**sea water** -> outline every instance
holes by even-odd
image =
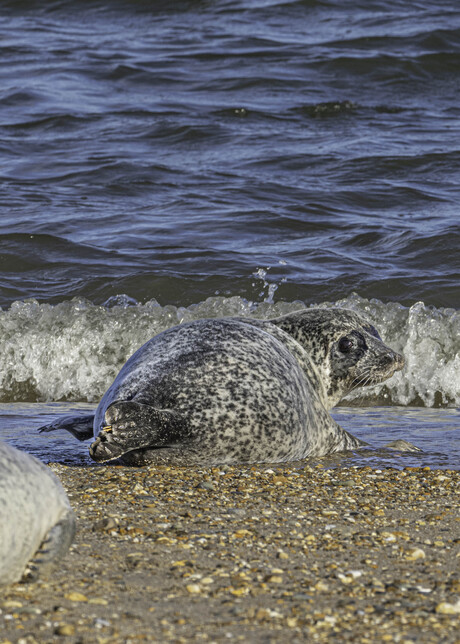
[[[87,459],[87,446],[64,434],[38,435],[35,428],[72,408],[93,408],[128,356],[153,335],[174,324],[203,317],[237,315],[267,318],[308,306],[346,306],[367,315],[390,346],[404,354],[407,366],[385,385],[354,393],[332,413],[345,428],[379,448],[386,441],[403,438],[423,448],[423,453],[355,455],[341,462],[405,462],[459,468],[460,342],[460,181],[460,8],[455,0],[407,2],[376,0],[348,4],[334,0],[181,0],[177,2],[57,1],[0,3],[0,311],[0,437],[47,460]]]

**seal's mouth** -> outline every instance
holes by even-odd
[[[405,359],[403,355],[394,352],[393,357],[393,363],[392,374],[403,369],[405,365]]]
[[[405,360],[402,355],[392,351],[381,358],[382,360],[378,367],[363,373],[356,377],[356,375],[348,391],[352,390],[359,387],[363,388],[380,384],[392,377],[396,372],[402,370],[405,364]]]
[[[375,384],[385,381],[392,377],[396,372],[402,370],[405,365],[405,359],[401,354],[393,353],[385,357],[388,363],[385,370],[378,376],[376,376],[376,380]]]

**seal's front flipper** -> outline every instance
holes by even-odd
[[[59,418],[54,422],[48,425],[43,426],[38,429],[39,432],[50,432],[56,430],[63,429],[68,431],[79,440],[82,441],[89,439],[93,437],[93,428],[94,414],[87,414],[89,415],[73,416],[67,416]]]
[[[111,404],[106,410],[104,418],[104,426],[95,441],[90,448],[90,457],[99,462],[104,462],[116,459],[130,451],[149,447],[153,448],[168,447],[175,443],[175,437],[179,434],[178,429],[183,426],[183,421],[179,415],[172,411],[157,409],[151,406],[131,401],[119,401]]]
[[[50,530],[38,550],[28,564],[22,578],[23,581],[33,581],[39,577],[45,577],[51,572],[66,553],[74,538],[76,529],[76,523],[73,511],[69,509],[63,518],[55,525]]]
[[[391,442],[383,446],[386,449],[396,450],[404,452],[404,451],[413,452],[422,452],[422,449],[403,439],[399,439]]]

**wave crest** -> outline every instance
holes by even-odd
[[[111,383],[128,357],[154,335],[177,324],[205,317],[250,316],[268,319],[305,307],[303,302],[277,302],[267,301],[256,304],[237,296],[229,298],[214,297],[188,307],[162,306],[155,300],[142,304],[124,295],[111,298],[101,307],[83,299],[75,299],[55,305],[41,304],[34,300],[14,303],[9,310],[0,312],[0,401],[98,401]],[[437,406],[460,405],[460,315],[458,311],[427,306],[419,302],[408,308],[396,303],[383,303],[377,300],[368,300],[354,294],[335,303],[325,302],[317,305],[323,307],[341,306],[361,312],[378,328],[387,344],[405,356],[407,366],[386,384],[352,393],[347,400],[362,404],[387,404]]]

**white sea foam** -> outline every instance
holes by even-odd
[[[9,310],[0,312],[0,401],[98,401],[128,357],[152,336],[174,325],[203,317],[244,316],[271,318],[306,306],[301,302],[263,302],[255,305],[239,297],[214,297],[188,307],[161,306],[154,300],[142,305],[125,296],[117,296],[101,307],[80,299],[54,305],[40,304],[33,300],[13,304]],[[397,374],[385,385],[368,389],[351,395],[350,400],[358,399],[365,404],[375,402],[405,405],[414,404],[451,406],[460,404],[460,313],[452,309],[435,309],[420,302],[409,308],[393,303],[384,303],[353,295],[336,303],[321,303],[321,307],[342,306],[362,312],[373,322],[388,345],[404,354],[407,363],[404,371]]]
[[[421,404],[428,407],[437,406],[458,406],[460,402],[460,312],[453,309],[440,309],[418,302],[409,308],[393,303],[384,304],[377,300],[366,300],[354,294],[345,300],[335,303],[361,312],[375,324],[387,344],[404,355],[406,362],[404,369],[393,376],[387,384],[365,390],[367,398],[382,397],[390,403],[402,405]],[[350,399],[356,399],[360,393],[351,394]]]

